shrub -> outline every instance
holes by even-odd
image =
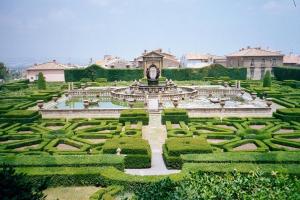
[[[300,69],[296,67],[288,67],[284,66],[286,67],[273,67],[273,72],[276,79],[280,81],[285,80],[300,80]]]
[[[165,144],[163,148],[163,157],[167,166],[166,167],[179,169],[181,167],[182,163],[180,156],[180,155],[185,154],[192,154],[211,153],[212,149],[205,139],[201,138],[169,138],[171,139],[167,139]]]
[[[6,156],[0,156],[0,166],[7,165],[17,167],[79,167],[94,166],[96,167],[111,166],[115,167],[120,170],[124,170],[124,157],[120,156],[107,154],[101,155],[44,155],[40,156],[36,155],[28,155]]]
[[[185,109],[164,109],[162,113],[162,116],[161,121],[163,125],[164,123],[165,125],[166,121],[170,121],[172,123],[179,123],[181,121],[188,123],[189,119],[187,112]]]
[[[271,72],[268,70],[265,74],[263,80],[263,87],[271,87]]]
[[[120,115],[119,122],[125,124],[126,122],[135,123],[139,123],[137,122],[142,121],[143,125],[147,125],[149,122],[149,114],[146,110],[142,109],[130,109],[126,110],[123,110]]]
[[[144,168],[151,167],[151,151],[150,146],[147,141],[139,138],[125,137],[121,137],[123,138],[115,138],[107,141],[103,146],[103,153],[114,154],[116,154],[117,149],[120,148],[121,150],[121,154],[125,154],[125,164],[126,168]]]
[[[37,111],[29,110],[13,110],[11,111],[10,111],[1,116],[0,121],[1,122],[8,122],[6,121],[12,122],[29,123],[41,118],[41,114]]]
[[[48,184],[47,180],[44,179],[37,183],[31,182],[28,178],[28,176],[22,173],[15,173],[15,171],[13,168],[4,166],[4,167],[0,172],[0,177],[1,181],[0,186],[0,195],[1,199],[5,200],[12,199],[24,199],[41,200],[47,197],[43,194],[43,190],[47,189]]]
[[[278,109],[275,113],[274,111],[273,116],[280,119],[284,121],[300,121],[300,108],[287,108],[285,109]]]
[[[38,76],[37,85],[38,89],[41,90],[45,90],[46,88],[46,81],[44,76],[42,72],[39,72]]]
[[[276,175],[275,171],[272,176],[268,173],[263,173],[252,168],[256,171],[248,174],[242,174],[235,171],[231,173],[222,174],[197,172],[191,174],[176,187],[176,191],[166,199],[270,199],[274,200],[279,199],[298,199],[300,194],[299,191],[299,186],[300,180],[296,177],[291,177],[284,175]],[[219,171],[224,169],[224,165],[219,165],[218,167]]]
[[[273,151],[275,152],[264,152],[266,153],[260,152],[227,152],[208,154],[189,154],[181,155],[182,161],[185,163],[259,163],[264,164],[262,163],[277,164],[284,164],[282,163],[289,164],[299,164],[300,162],[299,152],[277,152]]]

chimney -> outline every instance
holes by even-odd
[[[147,53],[147,50],[145,48],[144,53]]]
[[[162,53],[162,49],[160,47],[158,50],[159,53]]]

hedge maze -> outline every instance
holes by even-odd
[[[100,120],[95,119],[87,120],[74,120],[68,121],[61,119],[47,119],[25,124],[19,123],[10,124],[6,123],[0,123],[1,130],[0,141],[1,166],[5,163],[6,156],[15,156],[19,158],[29,156],[30,161],[40,155],[41,163],[38,165],[47,167],[47,163],[43,164],[43,157],[50,158],[53,156],[53,165],[56,165],[56,155],[73,156],[85,155],[87,159],[93,157],[93,155],[100,157],[105,155],[112,156],[112,162],[116,156],[122,158],[126,168],[141,168],[150,167],[151,163],[151,152],[150,147],[147,141],[142,139],[142,121],[135,124],[128,122],[124,124],[120,123],[118,119]],[[23,166],[25,159],[18,159],[17,166]],[[121,155],[117,156],[116,153],[119,147],[121,150]],[[124,169],[123,165],[120,169]]]
[[[238,155],[242,153],[256,152],[263,153],[267,155],[271,152],[283,151],[288,152],[300,151],[300,128],[299,123],[293,121],[289,122],[286,122],[276,118],[224,118],[221,122],[219,119],[211,118],[190,118],[188,123],[181,121],[178,124],[177,120],[172,121],[166,121],[166,126],[168,138],[163,150],[163,155],[166,163],[169,168],[173,168],[180,169],[184,163],[183,156],[201,155],[211,153],[222,153],[226,155],[228,154],[225,152],[232,152]]]

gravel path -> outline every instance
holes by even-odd
[[[159,175],[177,173],[181,171],[179,170],[168,170],[165,165],[162,156],[162,146],[165,142],[167,135],[166,129],[164,125],[161,125],[161,115],[159,114],[150,114],[150,118],[149,125],[147,126],[143,126],[142,133],[143,131],[143,139],[149,140],[148,141],[151,147],[152,155],[151,164],[151,168],[145,169],[126,169],[125,172],[129,174],[138,175]]]

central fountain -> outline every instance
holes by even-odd
[[[198,93],[196,89],[185,87],[178,87],[171,79],[169,80],[161,76],[162,67],[163,63],[163,55],[156,52],[150,52],[143,56],[144,70],[144,77],[139,80],[135,80],[131,86],[123,88],[121,88],[111,91],[111,96],[116,99],[125,101],[132,98],[138,101],[145,101],[148,97],[157,98],[161,100],[170,100],[174,98],[182,99],[186,99],[188,97],[192,97],[197,95]]]

